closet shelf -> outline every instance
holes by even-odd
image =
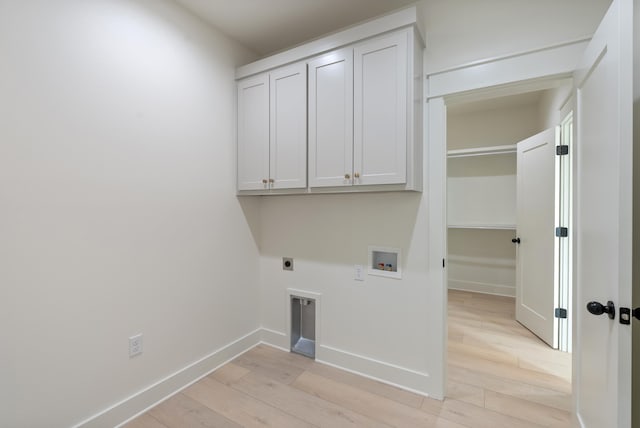
[[[449,224],[448,227],[450,229],[476,229],[497,230],[516,230],[516,224]]]
[[[517,145],[504,145],[500,146],[485,147],[465,149],[448,150],[447,155],[448,158],[457,158],[478,156],[495,155],[505,154],[516,153],[517,149]]]

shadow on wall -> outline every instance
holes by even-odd
[[[404,256],[410,247],[419,210],[422,194],[410,192],[367,193],[351,194],[281,196],[264,198],[261,202],[260,219],[260,235],[259,246],[261,255],[275,257],[288,256],[332,264],[366,263],[367,245],[376,245],[401,248]],[[408,258],[403,257],[403,266]]]
[[[260,241],[260,217],[261,213],[260,209],[261,197],[251,196],[238,196],[237,199],[242,210],[248,226],[251,232],[254,242],[259,249]]]

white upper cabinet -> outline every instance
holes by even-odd
[[[310,61],[308,65],[309,79],[308,92],[309,114],[309,187],[351,186],[353,171],[353,48],[339,50]]]
[[[238,68],[238,191],[242,194],[278,194],[406,190],[421,191],[423,182],[422,174],[423,52],[423,40],[417,28],[417,12],[415,8],[408,8],[359,26],[353,27]]]
[[[238,167],[237,172],[238,190],[259,190],[268,188],[269,168],[269,77],[266,73],[250,78],[238,82],[238,88],[237,145]]]
[[[361,185],[380,184],[401,184],[406,182],[407,162],[407,120],[408,80],[408,32],[403,31],[368,41],[354,47],[354,174],[355,184]]]
[[[306,130],[306,65],[302,63],[238,81],[238,190],[302,189],[306,188],[306,159],[307,153]]]
[[[338,50],[309,61],[309,188],[407,184],[408,171],[415,165],[414,151],[415,137],[413,131],[414,118],[421,124],[420,118],[414,117],[413,90],[419,91],[416,97],[419,104],[421,99],[421,86],[413,88],[413,63],[422,59],[410,57],[413,31],[405,29],[380,37],[371,39],[354,46]],[[415,107],[416,115],[421,113],[421,104]]]
[[[306,65],[302,63],[293,66],[275,70],[270,75],[270,185],[272,189],[306,188],[307,143],[306,134],[307,130]]]

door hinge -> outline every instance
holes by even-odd
[[[561,308],[555,308],[555,318],[567,319],[567,309]]]
[[[556,146],[556,153],[558,156],[567,155],[569,152],[569,146],[567,145],[560,145]]]
[[[558,237],[568,237],[568,228],[564,227],[557,227],[555,230],[555,236]]]

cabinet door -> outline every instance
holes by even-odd
[[[402,31],[365,42],[354,48],[354,169],[355,185],[386,184],[406,183],[408,74],[408,31]]]
[[[309,187],[351,186],[353,173],[353,49],[348,48],[333,52],[313,60],[308,64],[309,76],[308,102],[309,110]]]
[[[268,74],[258,76],[243,80],[238,82],[238,104],[237,167],[237,180],[238,190],[255,190],[268,189],[269,167],[269,85]]]
[[[270,180],[272,189],[306,188],[306,170],[307,154],[306,133],[307,129],[306,92],[306,64],[302,63],[276,70],[270,74],[270,125]]]

